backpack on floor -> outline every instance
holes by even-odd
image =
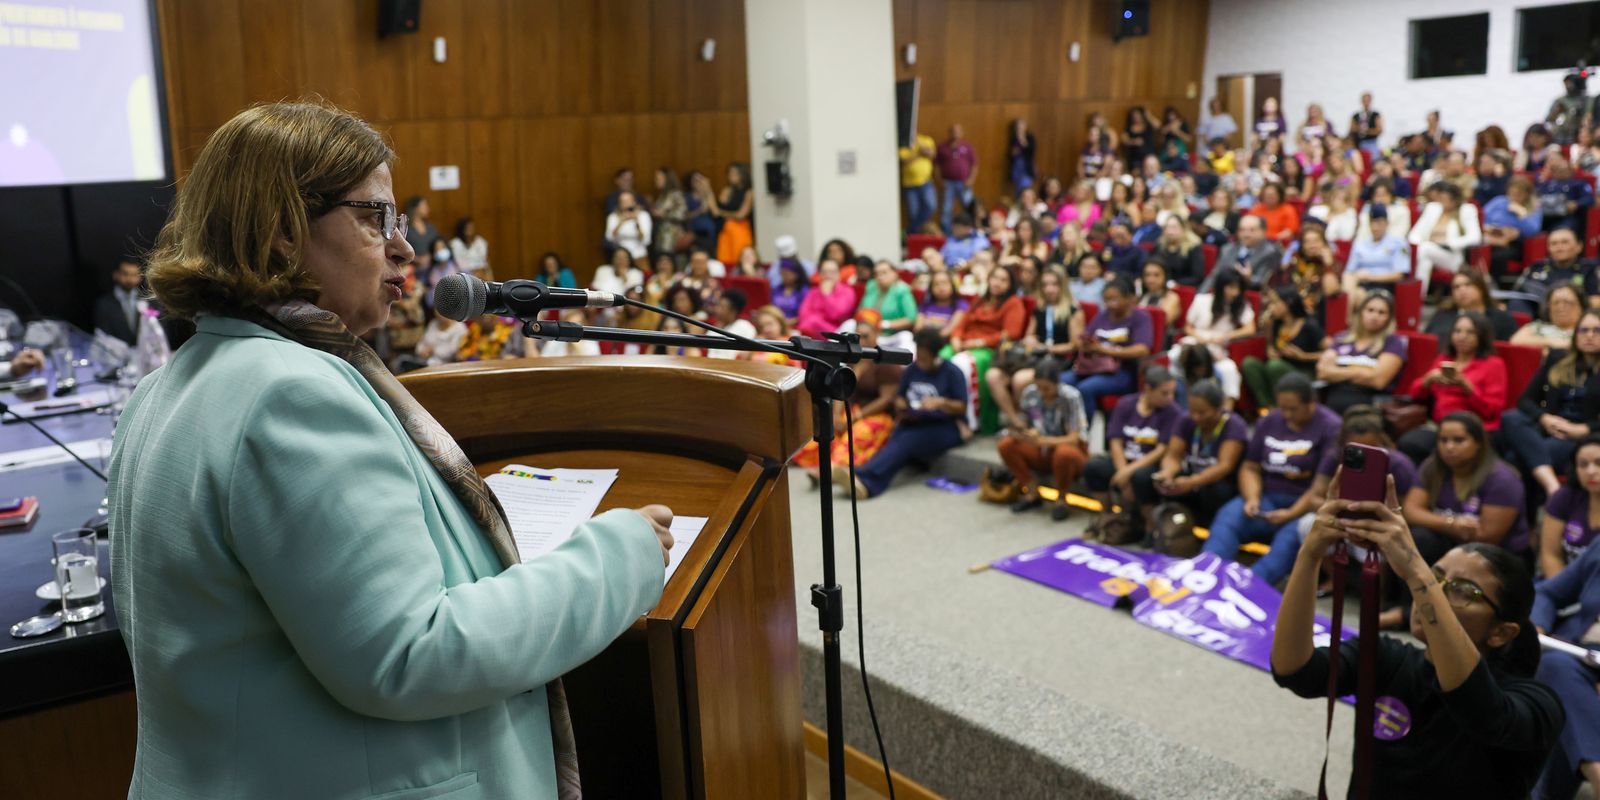
[[[1195,521],[1192,512],[1180,503],[1168,501],[1155,506],[1151,515],[1151,547],[1155,552],[1173,557],[1187,559],[1198,555],[1202,547],[1201,541],[1195,534]]]
[[[1008,470],[998,467],[986,467],[980,479],[978,496],[980,501],[1006,505],[1016,502],[1021,496],[1021,488],[1016,482],[1014,477]]]

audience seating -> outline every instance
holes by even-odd
[[[1146,360],[1165,351],[1165,330],[1166,320],[1164,311],[1158,307],[1151,306],[1142,308],[1151,317],[1152,331],[1155,337],[1155,345],[1151,350],[1151,355]],[[1123,395],[1110,396],[1102,396],[1100,403],[1101,409],[1109,413],[1115,409],[1116,403]],[[1093,316],[1086,311],[1086,324]],[[1142,371],[1140,371],[1138,380],[1142,380]],[[1092,304],[1084,303],[1086,308]]]
[[[1325,334],[1331,338],[1346,330],[1349,311],[1349,295],[1342,293],[1327,299],[1324,312],[1325,316],[1323,321]]]
[[[1586,212],[1586,225],[1585,230],[1587,234],[1584,257],[1590,259],[1600,257],[1600,206],[1591,206]]]
[[[1186,322],[1188,311],[1198,291],[1196,287],[1179,284],[1172,289],[1178,294],[1180,302],[1180,310],[1179,315],[1180,319],[1177,324],[1181,325]]]
[[[1397,331],[1407,342],[1406,354],[1403,360],[1401,369],[1397,377],[1395,393],[1399,395],[1408,395],[1411,385],[1427,371],[1438,354],[1438,338],[1432,335],[1415,331]]]
[[[1081,302],[1079,305],[1084,314],[1086,326],[1093,321],[1099,310],[1099,305],[1091,302]]]
[[[738,289],[747,297],[747,303],[741,318],[748,319],[753,311],[771,303],[771,287],[767,280],[761,277],[742,276],[730,276],[722,279],[723,287],[731,289]]]
[[[1350,240],[1335,240],[1332,243],[1335,250],[1337,263],[1341,272],[1345,264],[1347,264],[1353,248],[1353,242]]]
[[[1496,352],[1506,364],[1507,372],[1507,391],[1505,409],[1514,408],[1523,391],[1539,369],[1543,356],[1541,348],[1532,346],[1512,344],[1498,341],[1494,343]]]
[[[932,247],[936,250],[942,248],[945,242],[945,237],[941,236],[925,234],[912,234],[907,236],[906,257],[911,258],[920,258],[922,251],[928,247]]]
[[[1021,297],[1026,314],[1026,319],[1031,323],[1038,306],[1038,300],[1035,296],[1029,295],[1025,295]]]
[[[1209,276],[1214,268],[1220,250],[1217,246],[1209,244],[1203,244],[1202,249],[1204,261],[1204,270],[1206,275]]]
[[[1264,335],[1258,335],[1234,340],[1229,343],[1229,357],[1236,364],[1242,364],[1245,358],[1253,356],[1264,361],[1267,356],[1266,339]],[[1256,410],[1256,402],[1247,387],[1241,387],[1240,397],[1236,404],[1236,410],[1243,414]]]
[[[1421,282],[1413,280],[1406,280],[1395,285],[1396,324],[1398,330],[1415,331],[1420,329],[1421,318],[1423,307],[1423,295]]]
[[[1246,290],[1245,295],[1246,299],[1250,306],[1254,315],[1259,318],[1261,311],[1261,292],[1254,290]]]
[[[1525,312],[1517,311],[1513,311],[1511,314],[1518,328],[1522,327],[1532,321],[1532,315]]]

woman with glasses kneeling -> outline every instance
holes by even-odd
[[[1327,697],[1331,650],[1312,645],[1318,571],[1331,546],[1343,542],[1379,550],[1403,582],[1415,603],[1410,630],[1423,649],[1385,636],[1378,639],[1376,686],[1384,726],[1375,735],[1371,779],[1375,797],[1526,798],[1567,719],[1556,693],[1533,678],[1540,659],[1538,640],[1529,616],[1535,602],[1532,581],[1522,559],[1496,546],[1474,541],[1449,550],[1431,569],[1419,551],[1401,514],[1391,478],[1386,502],[1330,501],[1322,505],[1292,570],[1278,615],[1270,663],[1276,683],[1305,698]],[[1357,691],[1358,644],[1353,638],[1339,646],[1337,695]],[[1371,519],[1340,519],[1345,511],[1373,515]],[[1328,495],[1337,497],[1337,474]]]
[[[1539,663],[1537,678],[1555,691],[1568,715],[1568,723],[1561,732],[1555,749],[1545,767],[1534,796],[1540,800],[1569,800],[1583,781],[1589,783],[1596,797],[1600,797],[1600,693],[1600,671],[1574,655],[1547,651]],[[1531,617],[1539,633],[1595,650],[1600,648],[1600,562],[1600,547],[1590,547],[1581,557],[1538,586]],[[1579,612],[1558,617],[1558,611],[1578,603]]]
[[[1600,309],[1584,311],[1578,322],[1571,349],[1552,352],[1525,389],[1515,408],[1502,414],[1499,438],[1502,448],[1525,474],[1536,480],[1547,496],[1553,496],[1560,487],[1554,465],[1568,462],[1576,441],[1600,426]]]

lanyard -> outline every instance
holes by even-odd
[[[1206,441],[1216,442],[1228,420],[1228,415],[1224,414],[1214,428],[1208,435],[1202,436],[1204,432],[1200,427],[1196,427],[1192,435],[1191,450],[1196,458],[1200,457],[1201,451],[1201,442]]]
[[[1048,306],[1044,309],[1045,313],[1045,320],[1046,334],[1045,341],[1047,345],[1055,344],[1054,333],[1054,306]]]
[[[1360,625],[1357,642],[1357,679],[1353,765],[1350,796],[1363,800],[1370,796],[1374,726],[1376,665],[1378,641],[1379,583],[1382,561],[1376,550],[1369,547],[1362,569],[1360,600]],[[1332,629],[1328,650],[1329,660],[1327,707],[1325,737],[1330,738],[1334,711],[1338,695],[1338,670],[1342,643],[1343,609],[1349,557],[1345,542],[1336,543],[1330,559],[1333,577],[1333,607],[1330,614]],[[1328,800],[1326,785],[1326,744],[1325,757],[1319,782],[1318,800]]]

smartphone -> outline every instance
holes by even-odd
[[[1342,470],[1338,499],[1350,501],[1364,501],[1385,502],[1387,498],[1387,478],[1389,471],[1389,454],[1385,449],[1359,444],[1347,444],[1341,455]],[[1341,516],[1348,519],[1373,518],[1372,514],[1364,512],[1344,512]]]
[[[1441,372],[1448,377],[1454,377],[1457,370],[1457,366],[1455,362],[1451,361],[1445,361],[1440,363],[1439,367]]]

